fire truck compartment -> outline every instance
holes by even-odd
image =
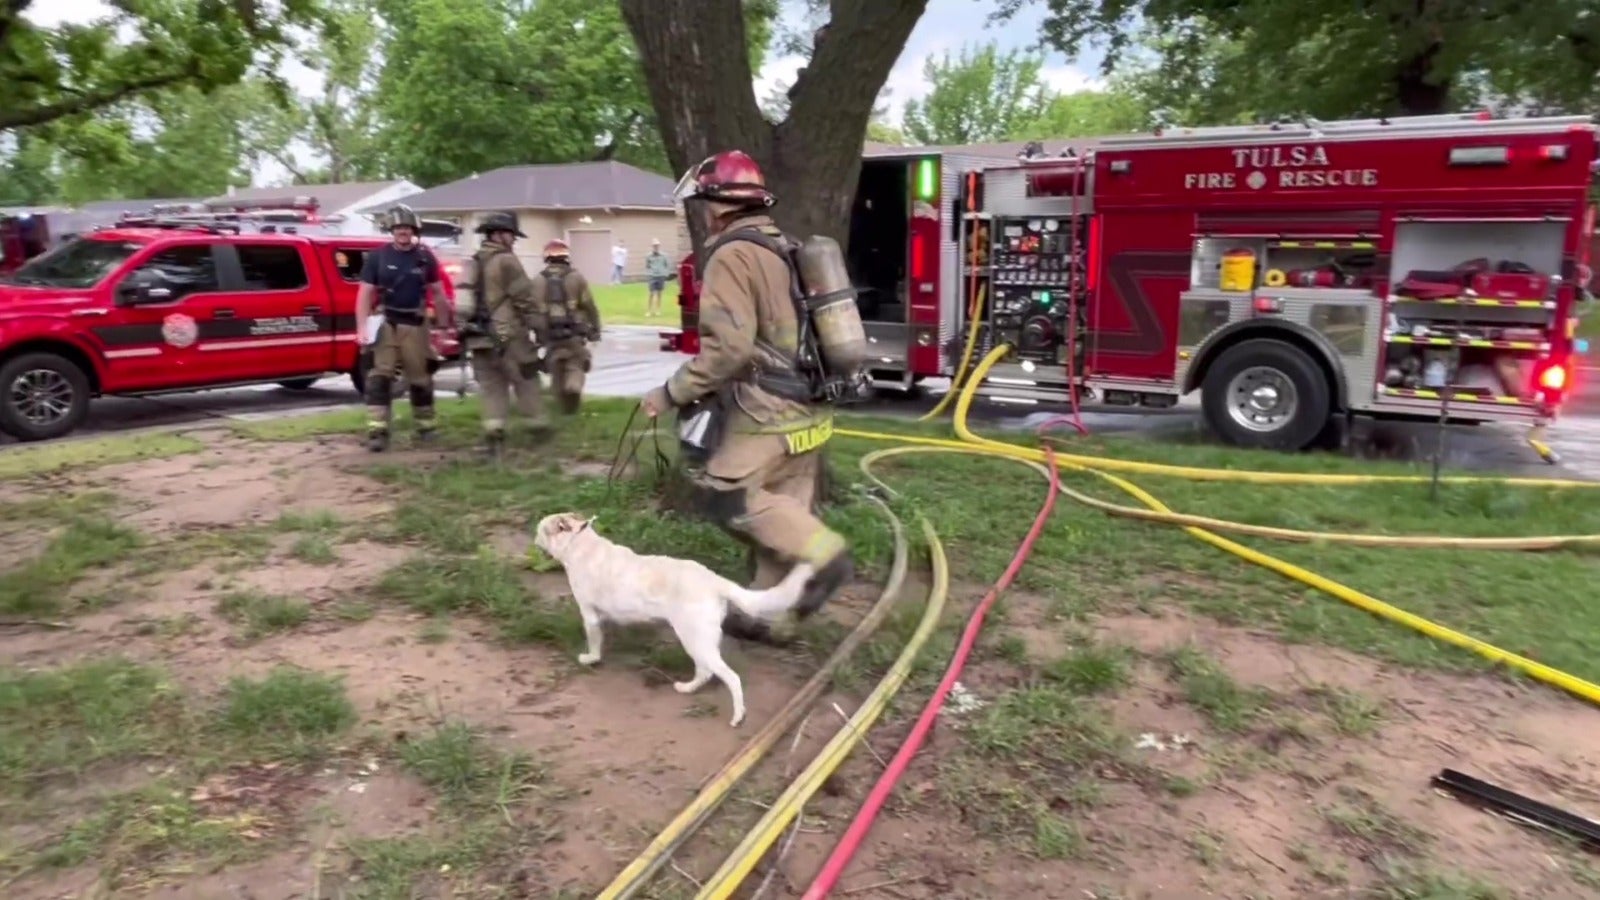
[[[859,290],[858,304],[875,353],[884,369],[897,370],[905,367],[907,344],[906,278],[910,196],[904,160],[866,160],[863,164],[854,201],[846,259],[853,283]]]

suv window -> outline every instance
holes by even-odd
[[[214,292],[220,289],[212,247],[205,244],[193,244],[172,247],[156,254],[142,264],[137,271],[155,271],[161,275],[165,285],[172,290],[172,299],[176,300],[193,293]]]
[[[368,250],[367,248],[340,248],[335,251],[335,262],[339,273],[342,279],[351,283],[359,283]]]
[[[62,244],[55,249],[26,262],[6,279],[16,284],[77,288],[91,287],[113,272],[125,261],[144,246],[136,242],[103,240],[81,240]]]
[[[299,249],[295,246],[282,245],[235,244],[243,275],[245,291],[277,291],[298,290],[306,287],[309,282]]]

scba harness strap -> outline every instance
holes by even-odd
[[[819,355],[795,255],[797,247],[794,241],[777,229],[760,226],[751,226],[727,233],[713,246],[706,263],[723,247],[734,242],[747,242],[763,247],[783,260],[790,276],[790,298],[797,322],[796,352],[788,353],[758,338],[757,343],[764,356],[773,359],[789,358],[789,365],[782,370],[756,365],[752,378],[759,387],[787,400],[803,403],[810,403],[825,399]]]
[[[541,273],[546,283],[546,298],[549,309],[548,321],[550,334],[547,340],[552,343],[569,340],[581,336],[573,315],[566,289],[566,280],[567,271],[563,267],[549,266]]]

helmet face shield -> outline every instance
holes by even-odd
[[[673,195],[675,200],[682,202],[697,198],[700,194],[700,175],[714,159],[707,159],[693,166],[686,171],[676,186]]]

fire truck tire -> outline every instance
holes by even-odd
[[[1210,365],[1202,385],[1202,407],[1207,422],[1220,438],[1237,446],[1290,451],[1303,449],[1314,442],[1327,426],[1332,404],[1330,386],[1324,372],[1306,352],[1287,342],[1270,339],[1251,339],[1228,348]]]
[[[312,388],[320,379],[316,377],[304,378],[287,380],[278,382],[279,386],[289,390],[302,391]]]
[[[64,436],[75,430],[87,415],[92,387],[87,375],[75,362],[54,353],[36,352],[17,356],[0,367],[0,430],[23,442],[48,440]]]

